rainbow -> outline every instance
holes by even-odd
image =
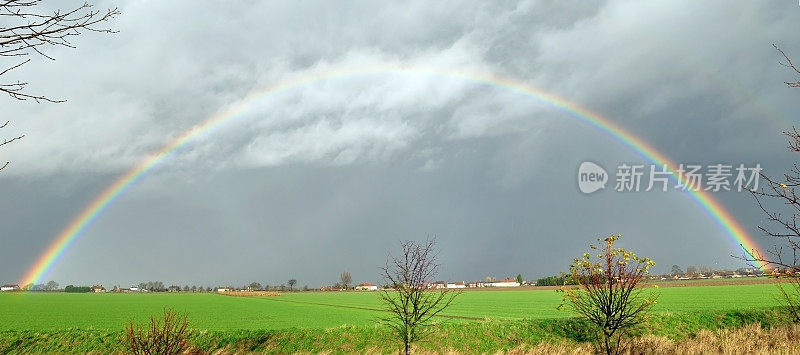
[[[100,194],[75,218],[62,230],[21,279],[20,284],[39,283],[76,239],[120,196],[134,184],[175,152],[199,136],[237,117],[254,102],[267,96],[315,82],[366,74],[419,74],[452,78],[506,89],[546,103],[595,128],[612,137],[653,164],[666,165],[671,169],[673,181],[681,178],[674,169],[677,165],[665,155],[617,124],[575,103],[517,80],[492,74],[485,74],[445,68],[412,67],[389,64],[376,66],[348,68],[311,74],[277,83],[260,91],[253,92],[236,104],[226,108],[185,132],[144,159],[117,179]],[[701,208],[734,242],[747,250],[760,251],[758,245],[742,226],[733,217],[709,192],[687,190],[688,194]]]

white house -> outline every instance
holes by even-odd
[[[0,291],[6,292],[7,291],[19,291],[20,289],[21,288],[17,285],[7,284],[0,286]]]
[[[447,283],[446,288],[450,289],[465,288],[466,288],[466,286],[464,282],[455,282],[451,283]]]
[[[228,292],[232,291],[232,287],[219,287],[218,289],[217,287],[217,292],[221,293],[224,292]]]
[[[487,287],[517,287],[521,285],[514,279],[510,278],[506,278],[506,279],[491,282],[486,284]]]
[[[447,284],[443,281],[435,281],[437,282],[427,284],[427,288],[440,289],[446,288],[447,286]]]
[[[363,283],[356,286],[355,289],[355,290],[360,291],[374,291],[378,290],[378,286],[367,282],[368,283]]]

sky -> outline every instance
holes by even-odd
[[[401,241],[437,237],[442,280],[471,280],[522,275],[529,280],[561,272],[598,237],[622,233],[620,245],[657,261],[656,272],[668,272],[672,264],[741,268],[739,245],[683,191],[618,192],[613,189],[615,168],[621,163],[651,164],[610,135],[541,100],[501,87],[434,72],[459,72],[504,77],[542,90],[603,116],[679,163],[760,165],[768,175],[778,176],[796,160],[781,133],[798,122],[800,90],[785,86],[798,77],[780,64],[773,42],[800,61],[800,9],[796,2],[662,1],[648,2],[600,1],[403,2],[399,3],[306,1],[302,2],[128,1],[95,2],[97,8],[118,7],[123,13],[109,24],[118,34],[86,33],[74,39],[75,48],[47,48],[54,61],[39,57],[2,80],[29,82],[28,91],[68,102],[39,104],[0,96],[0,119],[11,123],[0,132],[5,139],[23,133],[25,138],[0,148],[0,160],[12,162],[0,175],[0,282],[17,282],[56,236],[110,184],[151,154],[209,118],[236,107],[244,107],[223,124],[200,134],[129,187],[86,228],[44,277],[62,284],[131,284],[155,280],[178,285],[282,284],[291,278],[311,287],[334,283],[345,269],[356,282],[380,282],[379,269]],[[775,244],[756,229],[765,220],[749,193],[732,191],[713,194],[764,249]],[[593,161],[613,174],[606,188],[588,195],[579,191],[576,172],[583,161]],[[306,80],[270,95],[255,95],[276,84]],[[369,67],[405,68],[409,70],[363,72]],[[322,79],[323,74],[342,70],[351,73]]]

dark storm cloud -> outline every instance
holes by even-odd
[[[102,188],[156,149],[211,116],[240,103],[245,96],[279,82],[339,69],[383,64],[461,69],[516,78],[581,104],[624,126],[679,162],[760,164],[775,174],[791,160],[778,133],[797,120],[796,94],[782,84],[791,74],[778,65],[772,41],[800,54],[800,44],[793,30],[799,15],[795,4],[664,2],[587,4],[580,2],[407,3],[399,6],[359,2],[248,3],[118,2],[124,14],[113,24],[121,33],[110,36],[82,35],[75,50],[54,49],[55,62],[36,61],[19,73],[37,92],[70,99],[62,105],[2,102],[3,113],[26,138],[3,149],[3,158],[14,162],[0,177],[2,239],[0,280],[15,280],[46,245]],[[739,266],[729,255],[738,251],[722,230],[683,193],[601,193],[583,197],[574,185],[577,165],[588,158],[611,170],[621,161],[648,163],[610,137],[541,102],[501,88],[425,74],[352,75],[304,85],[254,101],[233,120],[191,142],[130,189],[83,233],[49,276],[63,283],[128,283],[146,280],[199,284],[259,282],[278,285],[293,276],[308,286],[332,282],[343,268],[351,271],[356,281],[377,281],[377,269],[398,240],[439,235],[444,278],[468,279],[522,275],[532,277],[558,272],[597,235],[622,232],[626,245],[664,264]],[[747,195],[730,193],[717,195],[753,234],[761,218]]]

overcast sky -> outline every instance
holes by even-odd
[[[0,175],[0,282],[16,282],[51,242],[102,190],[143,159],[194,126],[277,83],[346,68],[385,66],[447,70],[503,76],[533,86],[600,113],[679,163],[760,165],[773,176],[795,161],[780,133],[799,121],[800,91],[787,88],[784,82],[798,78],[779,64],[774,42],[800,61],[800,9],[796,1],[765,2],[695,1],[633,2],[622,1],[408,2],[388,6],[379,2],[132,1],[118,0],[95,4],[101,8],[117,6],[123,13],[109,25],[120,32],[113,35],[89,33],[75,39],[76,49],[48,49],[55,62],[39,57],[5,80],[27,80],[31,92],[69,100],[61,104],[22,102],[0,96],[0,120],[11,120],[2,137],[25,134],[25,139],[0,148],[0,159],[12,162]],[[672,264],[739,268],[737,244],[685,193],[678,191],[625,193],[613,191],[613,180],[606,189],[584,196],[577,187],[577,168],[588,159],[613,172],[620,162],[650,164],[613,137],[543,102],[507,89],[448,76],[420,73],[387,72],[349,75],[314,81],[254,100],[236,117],[190,142],[131,187],[87,228],[46,277],[63,284],[129,284],[152,280],[182,284],[281,284],[294,277],[300,285],[318,286],[335,282],[340,272],[349,269],[355,282],[375,281],[389,251],[397,251],[397,240],[438,236],[443,279],[465,280],[522,275],[530,279],[560,272],[597,237],[622,233],[620,244],[657,261],[657,272],[667,272]],[[756,230],[763,218],[748,193],[724,192],[713,194],[764,247],[773,244]]]

